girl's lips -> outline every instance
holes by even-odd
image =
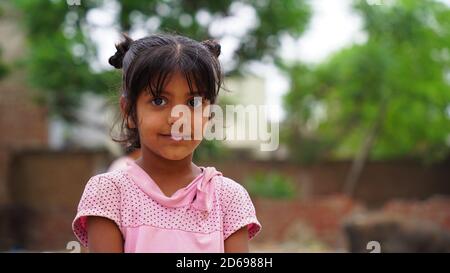
[[[176,141],[186,140],[190,137],[188,136],[179,135],[163,134],[159,134],[164,138],[169,140]]]

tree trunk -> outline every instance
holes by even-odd
[[[382,99],[378,115],[374,121],[371,128],[367,134],[362,145],[360,150],[353,161],[350,171],[346,179],[344,186],[344,192],[349,196],[353,196],[358,182],[362,172],[365,164],[376,139],[379,134],[382,125],[384,121],[385,116],[387,109],[387,99]]]

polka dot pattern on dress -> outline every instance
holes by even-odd
[[[178,230],[197,233],[207,234],[217,231],[222,232],[224,240],[241,228],[247,226],[249,233],[249,239],[253,238],[260,230],[261,226],[256,217],[254,206],[246,190],[238,183],[228,178],[221,176],[214,177],[211,183],[215,183],[215,189],[212,208],[210,212],[198,210],[189,205],[178,207],[167,207],[160,204],[139,188],[125,170],[118,170],[92,177],[87,183],[78,207],[78,212],[73,223],[73,231],[82,244],[86,247],[88,242],[87,225],[87,216],[96,216],[105,217],[114,221],[121,230],[129,227],[150,226],[170,230]]]
[[[255,209],[248,193],[243,186],[226,177],[223,177],[219,195],[224,209],[222,212],[223,218],[223,227],[224,239],[226,239],[232,234],[241,228],[247,225],[249,234],[249,239],[251,239],[261,230],[261,226],[256,217]]]

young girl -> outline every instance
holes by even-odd
[[[92,252],[248,252],[248,241],[260,231],[261,226],[256,217],[254,207],[246,190],[240,185],[212,167],[197,166],[192,161],[194,151],[202,140],[190,136],[173,135],[171,128],[179,117],[171,116],[171,109],[177,105],[186,105],[191,112],[215,103],[222,81],[222,75],[219,61],[220,45],[214,41],[208,40],[200,43],[184,36],[158,34],[134,41],[126,36],[124,41],[116,46],[117,52],[109,59],[109,63],[123,72],[123,93],[120,103],[123,116],[122,129],[128,146],[141,149],[141,158],[128,163],[126,168],[94,176],[89,180],[83,193],[73,225],[73,231],[82,244]],[[200,124],[203,129],[209,117],[191,115],[192,119],[190,132],[194,132],[194,124]],[[189,132],[185,127],[182,132]]]

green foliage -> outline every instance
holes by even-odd
[[[111,91],[115,81],[120,81],[120,74],[112,71],[102,72],[93,72],[90,66],[90,61],[96,57],[96,49],[83,30],[87,23],[85,18],[88,9],[98,5],[100,1],[84,1],[82,5],[75,8],[70,8],[65,1],[40,1],[18,0],[13,3],[24,13],[21,20],[27,36],[27,51],[24,56],[25,66],[27,70],[28,79],[31,85],[39,90],[37,100],[48,105],[51,113],[58,115],[69,121],[75,121],[73,112],[79,104],[83,92],[88,91],[100,94],[105,94]],[[72,29],[71,34],[64,33],[64,29]]]
[[[7,66],[7,65],[2,62],[1,61],[2,51],[0,47],[0,79],[1,79],[6,76],[9,70]],[[1,17],[1,13],[0,15]]]
[[[211,160],[215,158],[219,158],[224,159],[230,156],[229,151],[225,148],[223,143],[217,140],[203,140],[202,142],[195,151],[194,156],[194,161],[206,161]]]
[[[1,80],[4,76],[5,77],[9,70],[8,69],[7,65],[3,63],[1,58],[2,54],[2,49],[0,46],[0,78]],[[0,16],[1,18],[4,14],[4,11],[2,7],[0,5]]]
[[[368,5],[366,1],[355,1],[354,7],[363,17],[368,38],[365,43],[351,46],[333,55],[329,60],[314,67],[309,67],[299,64],[286,68],[292,79],[291,91],[285,98],[290,124],[295,124],[287,130],[293,130],[298,135],[288,141],[293,150],[300,146],[295,142],[305,137],[313,139],[327,147],[333,147],[332,152],[319,149],[316,158],[331,157],[345,158],[354,157],[377,118],[382,117],[381,126],[370,154],[371,159],[383,159],[405,157],[421,158],[426,161],[435,161],[443,159],[449,155],[450,149],[446,142],[449,136],[450,126],[448,111],[450,104],[450,51],[450,9],[444,4],[429,0],[423,1],[397,0],[390,5]],[[307,126],[318,116],[314,114],[319,104],[326,108],[326,116],[312,129]]]
[[[269,173],[257,173],[247,178],[244,182],[249,193],[253,196],[278,199],[290,199],[294,198],[296,194],[296,190],[294,184],[289,179],[282,175],[276,172],[271,172]]]

